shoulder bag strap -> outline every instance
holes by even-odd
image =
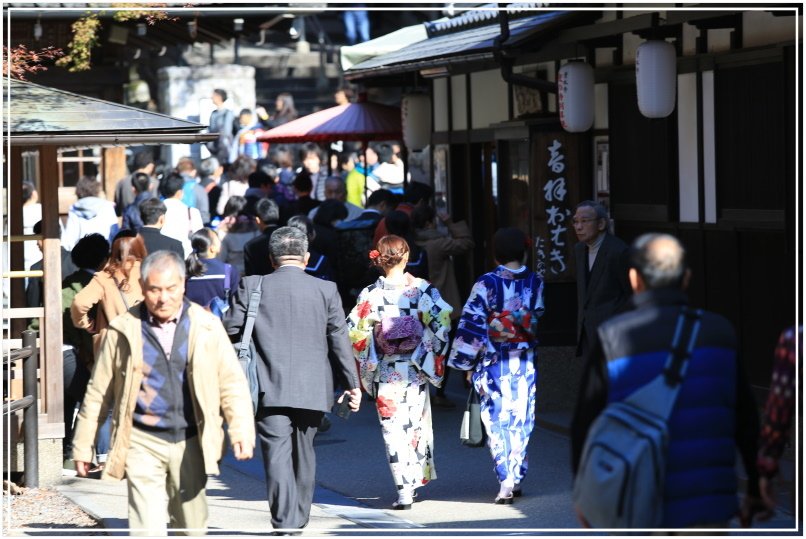
[[[249,347],[251,340],[252,334],[257,313],[262,293],[262,284],[263,276],[259,278],[257,288],[251,292],[247,310],[247,314],[242,338],[238,354],[239,358],[245,357],[249,355]]]
[[[702,311],[689,309],[684,307],[679,314],[668,358],[663,371],[649,383],[637,390],[624,401],[666,420],[670,415],[687,369],[688,361],[694,348],[701,324]]]

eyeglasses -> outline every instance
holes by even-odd
[[[598,218],[585,218],[581,219],[573,219],[572,221],[573,225],[584,225],[589,223],[598,221]]]

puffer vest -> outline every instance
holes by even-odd
[[[735,458],[737,363],[735,331],[727,320],[713,313],[704,312],[700,331],[668,424],[670,439],[667,458],[663,526],[673,528],[730,521],[737,509]],[[677,318],[687,298],[680,291],[655,290],[634,298],[637,309],[610,319],[598,328],[607,363],[608,383],[608,402],[619,402],[660,374],[667,360]]]

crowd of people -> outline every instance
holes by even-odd
[[[327,427],[326,415],[336,400],[358,411],[364,393],[374,401],[397,497],[395,510],[410,510],[419,490],[437,477],[431,406],[454,407],[443,391],[450,369],[466,372],[466,383],[479,397],[481,418],[499,487],[493,503],[510,504],[521,495],[528,468],[527,448],[535,423],[539,319],[545,311],[543,278],[528,267],[531,240],[517,227],[497,230],[492,245],[496,265],[464,293],[457,285],[452,259],[475,248],[468,225],[431,206],[433,192],[427,184],[401,181],[402,194],[376,175],[376,186],[350,200],[350,176],[357,170],[370,179],[377,155],[394,168],[395,144],[382,145],[363,162],[356,154],[338,157],[345,166],[328,175],[318,145],[304,144],[297,148],[275,148],[265,160],[239,153],[224,167],[215,155],[197,163],[186,157],[161,174],[148,150],[134,155],[131,174],[119,181],[114,203],[100,196],[100,183],[93,177],[80,178],[62,237],[66,255],[63,273],[65,430],[65,460],[82,476],[94,473],[128,480],[130,526],[136,534],[165,534],[163,498],[167,489],[169,526],[204,533],[208,516],[204,490],[207,474],[217,473],[223,442],[222,415],[235,458],[250,459],[257,436],[263,456],[272,526],[295,534],[308,523],[315,479],[314,435]],[[587,361],[572,428],[573,470],[583,465],[583,447],[592,422],[609,403],[626,397],[659,371],[677,312],[687,304],[685,290],[690,278],[682,244],[671,235],[643,235],[630,247],[609,232],[606,208],[585,200],[575,210],[579,337],[578,354]],[[772,510],[770,484],[790,417],[791,391],[778,390],[770,405],[757,466],[759,423],[731,325],[719,315],[705,312],[681,394],[669,419],[672,426],[663,524],[668,527],[725,526],[736,511],[735,449],[741,455],[748,477],[748,493],[741,506],[743,519]],[[258,394],[255,413],[247,380],[230,344],[252,330]],[[778,383],[789,374],[791,366],[777,367]],[[692,473],[705,473],[714,480],[690,480]],[[792,348],[799,333],[789,332],[785,340]],[[306,338],[294,337],[305,326]],[[791,362],[792,353],[778,353]]]

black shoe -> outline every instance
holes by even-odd
[[[512,492],[513,497],[521,497],[523,494],[522,490],[520,487],[516,487]]]
[[[513,504],[513,500],[514,494],[514,493],[507,497],[502,497],[496,496],[494,503],[498,505],[509,505]]]
[[[413,504],[406,504],[400,503],[396,501],[397,502],[393,502],[392,507],[393,510],[410,510],[412,505]]]

